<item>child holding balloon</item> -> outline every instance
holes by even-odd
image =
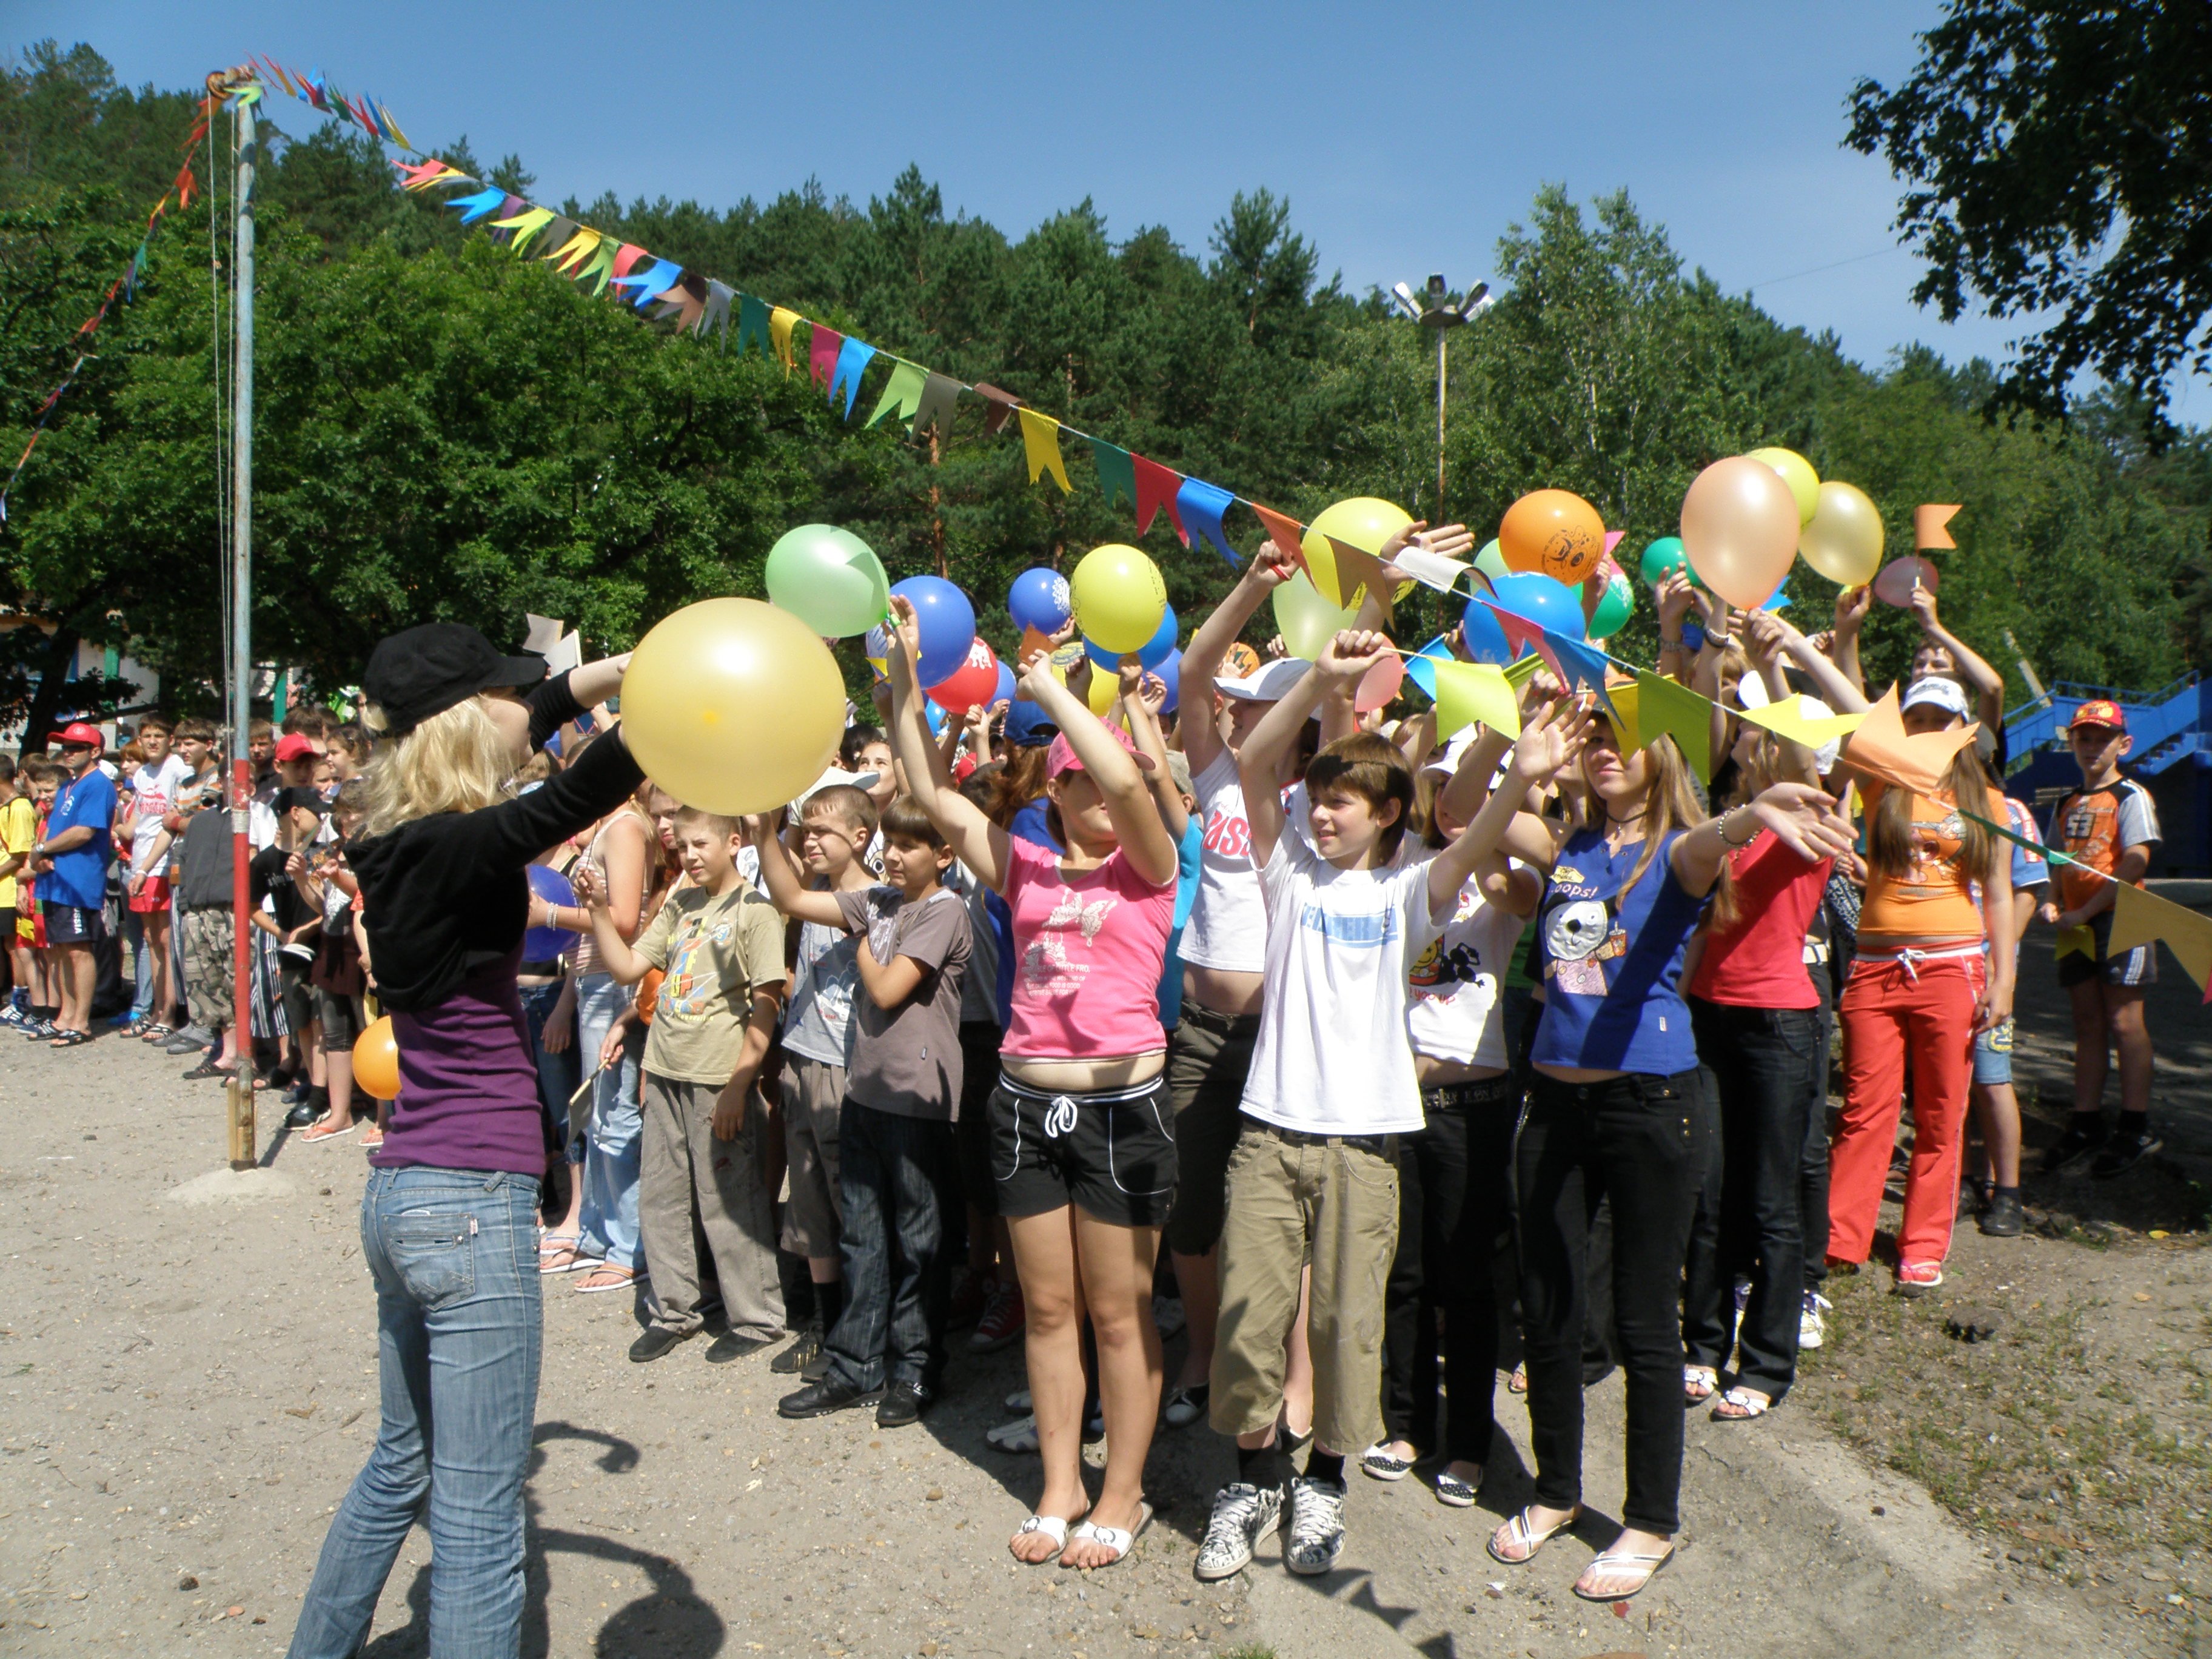
[[[889,665],[894,744],[914,796],[964,865],[1011,907],[1015,968],[1000,1083],[989,1103],[994,1180],[1013,1246],[1027,1312],[1026,1352],[1046,1489],[1009,1546],[1018,1560],[1096,1569],[1121,1559],[1150,1518],[1141,1480],[1160,1399],[1163,1361],[1151,1305],[1154,1259],[1177,1171],[1167,1113],[1157,991],[1174,909],[1178,858],[1126,736],[1110,731],[1056,678],[1043,651],[1024,661],[1021,689],[1060,728],[1047,760],[1048,815],[1066,853],[1059,857],[1011,836],[956,790],[927,732],[915,671],[921,644],[913,605],[896,594]],[[1109,1455],[1097,1504],[1087,1500],[1080,1460],[1085,1382],[1079,1333],[1086,1311],[1095,1331]]]

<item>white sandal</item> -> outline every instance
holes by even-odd
[[[1492,1534],[1486,1547],[1492,1558],[1507,1565],[1526,1565],[1548,1540],[1575,1525],[1582,1516],[1579,1504],[1562,1521],[1540,1532],[1531,1522],[1527,1507],[1517,1512]],[[1499,1534],[1504,1534],[1513,1547],[1524,1548],[1526,1553],[1516,1557],[1503,1554],[1498,1548]]]
[[[1135,1539],[1147,1528],[1153,1516],[1153,1508],[1147,1503],[1140,1503],[1139,1516],[1135,1528],[1128,1530],[1097,1525],[1087,1520],[1077,1524],[1071,1536],[1077,1540],[1091,1541],[1103,1546],[1112,1552],[1112,1559],[1100,1565],[1109,1566],[1115,1564],[1127,1555]],[[1095,1567],[1082,1570],[1096,1571]]]
[[[1014,1559],[1024,1565],[1040,1565],[1057,1559],[1058,1553],[1065,1552],[1070,1523],[1063,1517],[1030,1514],[1018,1528],[1016,1536],[1041,1533],[1051,1540],[1055,1547],[1055,1553],[1031,1562],[1018,1555]]]
[[[1670,1562],[1675,1553],[1671,1546],[1658,1554],[1607,1551],[1595,1558],[1571,1587],[1575,1595],[1584,1601],[1599,1603],[1626,1602],[1648,1586],[1653,1577]],[[1582,1580],[1594,1572],[1608,1574],[1640,1570],[1643,1574],[1632,1588],[1623,1591],[1601,1595],[1583,1590]]]
[[[1690,1405],[1703,1404],[1717,1392],[1719,1388],[1719,1376],[1715,1367],[1686,1364],[1684,1368],[1685,1401]]]
[[[1718,1422],[1742,1422],[1753,1420],[1765,1414],[1772,1407],[1772,1399],[1759,1391],[1738,1385],[1727,1389],[1710,1414],[1712,1420]],[[1723,1413],[1720,1404],[1735,1407],[1735,1411]]]

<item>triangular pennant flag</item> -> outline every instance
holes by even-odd
[[[896,415],[902,422],[910,419],[919,410],[928,374],[921,366],[902,360],[894,360],[894,368],[866,425],[873,427],[888,415]]]
[[[273,60],[264,58],[261,60],[273,73],[279,84],[288,95],[297,95],[296,90],[283,68]]]
[[[1118,500],[1126,500],[1133,511],[1135,501],[1135,475],[1129,451],[1093,436],[1089,440],[1105,504],[1111,508]]]
[[[1181,475],[1143,457],[1132,454],[1134,478],[1136,523],[1139,535],[1147,533],[1159,508],[1165,507],[1179,538],[1188,546],[1189,538],[1182,523],[1175,500],[1181,483]]]
[[[986,400],[985,423],[988,431],[994,434],[1002,430],[1009,416],[1019,406],[1021,400],[1000,388],[984,383],[976,383],[971,390]]]
[[[1619,543],[1626,537],[1626,530],[1607,530],[1603,536],[1603,554],[1608,557],[1613,554]]]
[[[555,215],[544,227],[538,258],[554,259],[574,235],[578,228],[576,222],[563,216]]]
[[[301,84],[312,106],[317,109],[326,112],[330,111],[326,79],[318,68],[310,76],[302,78]]]
[[[1566,672],[1553,652],[1545,629],[1539,625],[1504,609],[1491,600],[1484,599],[1485,605],[1492,611],[1506,638],[1509,647],[1517,656],[1525,649],[1533,649],[1563,685],[1567,678]]]
[[[1237,500],[1230,491],[1194,477],[1186,477],[1177,492],[1176,507],[1180,516],[1192,530],[1217,548],[1233,569],[1239,565],[1239,559],[1227,540],[1222,524],[1223,515]],[[1389,605],[1387,594],[1383,601],[1387,615]]]
[[[381,124],[392,141],[404,149],[413,152],[414,147],[391,116],[387,108],[380,103],[376,106],[376,112]]]
[[[844,418],[849,420],[866,365],[876,354],[876,348],[848,337],[841,342],[832,371],[828,393],[830,403],[834,409],[841,387],[845,392]]]
[[[1441,741],[1479,723],[1514,739],[1519,738],[1521,728],[1517,693],[1496,665],[1465,663],[1449,657],[1433,663],[1437,739]]]
[[[1738,712],[1742,719],[1809,748],[1818,749],[1828,742],[1848,735],[1858,728],[1867,717],[1860,713],[1824,715],[1808,714],[1799,698],[1793,696]]]
[[[1455,660],[1443,635],[1438,635],[1420,648],[1419,652],[1404,659],[1407,678],[1433,702],[1436,696],[1435,666],[1438,661]]]
[[[1641,668],[1635,672],[1638,692],[1635,721],[1641,746],[1647,746],[1662,735],[1673,737],[1698,778],[1710,781],[1712,770],[1711,746],[1712,702],[1674,681]]]
[[[843,342],[842,334],[823,325],[812,324],[809,355],[810,378],[827,389],[834,379],[837,358]]]
[[[942,441],[950,441],[959,394],[963,388],[962,383],[951,377],[932,372],[927,376],[912,429],[916,439],[932,431]]]
[[[612,269],[614,279],[619,280],[629,275],[641,260],[648,257],[645,250],[638,246],[624,242],[620,244],[615,256]]]
[[[739,293],[738,297],[738,319],[737,349],[742,356],[757,343],[763,356],[775,351],[769,337],[769,308],[765,301],[748,294]]]
[[[598,240],[572,273],[578,284],[589,283],[595,296],[604,293],[620,257],[621,246],[615,238],[601,236],[598,232],[588,232]]]
[[[2107,952],[2115,957],[2158,939],[2164,941],[2179,963],[2203,989],[2212,990],[2212,918],[2127,884],[2117,884],[2113,919]]]
[[[1469,568],[1467,564],[1430,551],[1425,549],[1409,544],[1395,556],[1394,562],[1407,575],[1436,591],[1446,593],[1454,592],[1459,580]]]
[[[683,275],[683,268],[677,263],[655,257],[650,264],[636,268],[626,275],[619,275],[615,278],[614,286],[633,291],[626,295],[637,308],[643,309],[647,303],[666,293]]]
[[[501,210],[507,198],[505,191],[493,186],[470,195],[449,198],[445,204],[449,209],[461,212],[463,225],[470,224]]]
[[[578,227],[570,236],[548,256],[563,275],[574,276],[594,251],[601,246],[601,234],[588,228]]]
[[[1044,472],[1050,472],[1064,492],[1072,491],[1059,446],[1060,424],[1055,419],[1024,407],[1018,409],[1030,483],[1034,483]]]
[[[1302,527],[1297,521],[1271,508],[1255,503],[1249,503],[1272,544],[1312,581],[1312,574],[1306,565],[1302,549]]]
[[[2062,960],[2069,954],[2077,952],[2094,962],[2095,952],[2095,939],[2093,928],[2087,923],[2057,930],[2055,957]]]
[[[1608,697],[1616,744],[1621,753],[1627,754],[1643,746],[1643,736],[1639,727],[1640,699],[1638,684],[1630,683],[1617,685],[1611,689]],[[1522,660],[1532,663],[1538,660],[1532,657]]]
[[[787,374],[794,368],[794,354],[792,339],[793,327],[799,319],[799,313],[781,307],[773,309],[769,319],[769,332],[775,353]]]
[[[1959,750],[1974,742],[1979,729],[1978,723],[1942,732],[1908,735],[1902,726],[1897,689],[1893,684],[1845,742],[1841,758],[1860,774],[1911,790],[1917,794],[1931,795],[1942,788],[1942,780]]]
[[[511,217],[493,221],[493,228],[510,230],[513,234],[510,246],[518,254],[525,248],[531,239],[544,228],[555,217],[550,210],[532,207]]]
[[[400,172],[402,189],[410,191],[419,192],[436,185],[455,182],[474,182],[470,177],[442,161],[433,159],[412,165],[396,160],[391,164]]]
[[[1607,659],[1603,654],[1583,641],[1547,629],[1546,638],[1553,660],[1559,665],[1561,683],[1570,690],[1586,687],[1595,691],[1605,701]]]
[[[726,351],[727,348],[732,301],[737,297],[735,291],[718,280],[708,279],[707,299],[698,326],[698,331],[702,334],[709,328],[717,330],[720,348]]]
[[[707,305],[707,280],[696,273],[683,272],[675,283],[659,296],[660,304],[653,314],[656,319],[672,319],[679,330],[696,331],[703,319]]]
[[[1937,550],[1955,549],[1956,544],[1947,528],[1949,520],[1960,509],[1959,504],[1921,504],[1915,507],[1915,546],[1920,550]]]
[[[1395,583],[1384,576],[1381,562],[1374,555],[1334,537],[1329,538],[1340,595],[1339,607],[1350,611],[1358,602],[1362,589],[1373,597],[1382,609],[1387,626],[1392,617]]]

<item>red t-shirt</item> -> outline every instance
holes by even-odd
[[[1688,994],[1715,1004],[1765,1009],[1813,1009],[1820,1004],[1802,959],[1806,934],[1831,871],[1832,860],[1809,864],[1764,829],[1749,846],[1729,852],[1729,867],[1735,894],[1736,920],[1731,927],[1711,930]]]

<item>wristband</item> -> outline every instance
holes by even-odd
[[[1735,809],[1729,809],[1729,812],[1724,812],[1717,821],[1720,836],[1725,846],[1737,848],[1747,847],[1756,839],[1759,829],[1758,821],[1754,814],[1753,820],[1753,835],[1741,842],[1736,842],[1729,836],[1727,825],[1729,817]]]

